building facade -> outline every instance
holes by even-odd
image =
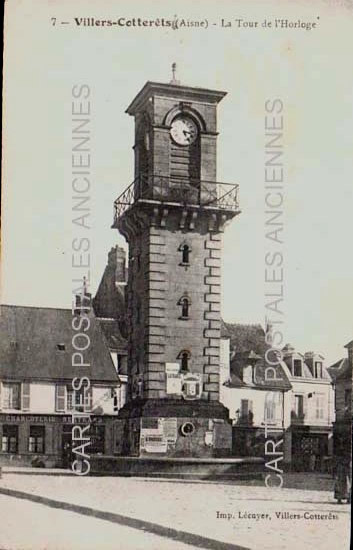
[[[325,365],[323,356],[312,352],[302,354],[295,350],[292,345],[288,344],[283,348],[283,367],[292,387],[286,398],[288,402],[284,405],[287,412],[286,424],[288,428],[286,432],[286,443],[287,451],[286,458],[287,468],[298,471],[324,471],[328,469],[332,458],[333,448],[333,423],[335,418],[334,405],[334,394],[329,373]]]
[[[340,360],[331,366],[329,370],[332,377],[335,397],[335,411],[336,417],[333,429],[334,443],[334,455],[337,462],[343,459],[351,461],[352,429],[352,413],[353,409],[352,404],[352,384],[353,362],[353,339],[345,347],[347,350],[347,357]]]
[[[265,442],[270,439],[278,444],[278,451],[284,453],[285,432],[288,427],[285,406],[287,393],[291,391],[291,385],[285,372],[281,365],[275,365],[275,375],[270,378],[266,374],[264,355],[267,348],[265,340],[265,333],[260,325],[243,325],[229,323],[225,325],[230,337],[230,361],[228,361],[228,377],[222,382],[221,393],[222,402],[228,407],[233,425],[233,440],[232,455],[237,456],[256,456],[265,457]]]
[[[99,324],[93,315],[89,315],[89,346],[84,353],[84,366],[77,354],[77,347],[85,347],[87,340],[73,330],[73,316],[71,310],[1,305],[0,313],[0,464],[16,464],[53,467],[69,466],[74,458],[74,449],[82,444],[82,431],[73,432],[74,426],[81,426],[89,440],[86,450],[87,454],[112,454],[114,447],[113,421],[117,414],[116,397],[120,382]]]
[[[124,249],[118,246],[114,246],[108,254],[108,261],[96,293],[92,302],[94,313],[103,333],[113,362],[119,377],[120,385],[116,390],[115,405],[115,410],[121,409],[126,403],[128,383],[127,357],[128,353],[127,338],[126,291],[127,283],[126,253]]]
[[[265,340],[265,333],[260,325],[242,325],[229,323],[225,325],[230,337],[229,353],[231,358],[227,365],[225,352],[222,364],[224,364],[221,391],[221,400],[229,410],[233,425],[233,447],[232,454],[236,456],[265,455],[265,432],[271,433],[272,439],[284,441],[278,448],[283,451],[283,469],[297,471],[326,471],[330,469],[333,450],[333,423],[335,418],[334,403],[334,394],[329,373],[322,356],[311,352],[300,354],[289,343],[282,349],[283,359],[276,367],[275,381],[266,379],[264,358],[267,347]]]

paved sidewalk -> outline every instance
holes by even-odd
[[[288,550],[294,546],[303,550],[315,549],[331,550],[340,539],[340,550],[349,550],[349,538],[350,509],[348,505],[336,505],[331,492],[296,489],[269,489],[263,486],[251,486],[202,482],[187,482],[134,478],[85,477],[54,475],[27,475],[5,472],[0,482],[0,488],[41,496],[50,500],[45,505],[7,496],[1,496],[1,501],[14,502],[27,509],[30,518],[33,508],[41,508],[42,516],[49,525],[58,518],[58,524],[64,525],[67,517],[71,517],[70,521],[83,525],[83,529],[92,534],[85,539],[84,550],[110,550],[112,536],[115,540],[114,548],[119,550],[118,541],[120,536],[136,538],[136,545],[123,547],[127,549],[139,549],[140,536],[146,537],[146,548],[157,550],[182,549],[188,540],[187,548],[210,548],[202,538],[219,542],[219,549],[224,542],[227,548],[243,547],[253,550]],[[50,528],[40,531],[41,526],[35,523],[22,546],[9,546],[8,542],[12,525],[6,524],[6,529],[0,531],[0,547],[9,550],[81,550],[80,528],[74,529],[69,547],[66,539],[62,541],[63,546],[55,546]],[[71,510],[53,510],[56,501],[77,506],[87,507],[97,515],[93,520]],[[95,533],[107,532],[97,547]],[[167,529],[165,537],[158,538],[159,529]],[[7,512],[6,506],[0,511],[2,519]],[[85,526],[88,521],[92,528],[90,532]],[[188,533],[200,538],[187,538]]]
[[[89,517],[83,516],[67,511],[54,509],[30,502],[0,495],[0,512],[1,516],[0,541],[0,550],[147,550],[166,549],[166,540],[153,534]],[[167,545],[169,550],[189,550],[191,546],[168,540]]]

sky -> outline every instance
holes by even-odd
[[[124,111],[146,81],[169,82],[172,62],[177,62],[177,77],[183,84],[227,91],[218,109],[217,180],[238,183],[241,214],[227,227],[224,238],[223,271],[223,318],[228,322],[265,323],[265,255],[267,248],[264,225],[265,101],[279,98],[283,103],[284,230],[282,251],[284,256],[283,343],[290,342],[300,351],[318,351],[325,356],[328,365],[345,355],[344,345],[353,338],[353,262],[349,238],[352,234],[352,107],[353,74],[351,67],[352,3],[335,1],[295,2],[206,1],[202,2],[139,1],[77,1],[12,0],[7,6],[5,29],[4,141],[1,279],[1,303],[55,307],[71,307],[73,269],[71,265],[72,241],[78,230],[72,223],[71,162],[71,93],[73,85],[88,84],[91,91],[91,188],[90,205],[91,289],[94,293],[106,265],[108,250],[117,244],[127,246],[122,236],[112,229],[114,199],[133,181],[133,120]],[[181,28],[118,26],[107,27],[77,26],[73,18],[138,20],[160,18],[207,22],[208,28]],[[315,23],[316,28],[273,29],[275,19]],[[272,29],[261,25],[272,20]],[[259,24],[243,26],[243,21]],[[235,19],[242,19],[240,28]]]

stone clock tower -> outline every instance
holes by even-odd
[[[222,235],[226,223],[239,213],[237,198],[237,185],[216,182],[217,105],[227,93],[219,91],[185,86],[176,81],[174,77],[169,84],[147,82],[125,111],[135,119],[135,180],[115,202],[115,218],[113,226],[125,237],[129,245],[127,304],[129,333],[128,366],[129,378],[127,403],[119,413],[117,442],[119,454],[136,456],[197,457],[227,456],[231,447],[231,427],[228,420],[228,411],[219,401],[220,339],[221,323],[221,265]]]

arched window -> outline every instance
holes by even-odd
[[[181,306],[181,314],[180,319],[188,319],[190,314],[190,309],[191,301],[187,293],[184,293],[182,297],[179,300],[177,304]]]
[[[183,352],[181,358],[181,369],[187,371],[188,369],[189,357],[187,353],[185,352]]]
[[[180,360],[181,371],[187,371],[189,370],[189,366],[191,354],[188,350],[182,350],[179,354],[177,358]]]
[[[181,265],[185,265],[185,266],[189,265],[190,261],[190,254],[192,250],[190,245],[186,242],[185,241],[181,243],[178,249],[181,253]]]
[[[183,298],[181,302],[182,310],[182,317],[184,318],[188,318],[189,316],[189,302],[188,298]]]
[[[189,252],[190,254],[189,246],[186,244],[184,244],[182,248],[182,263],[184,264],[188,264],[189,262]]]

